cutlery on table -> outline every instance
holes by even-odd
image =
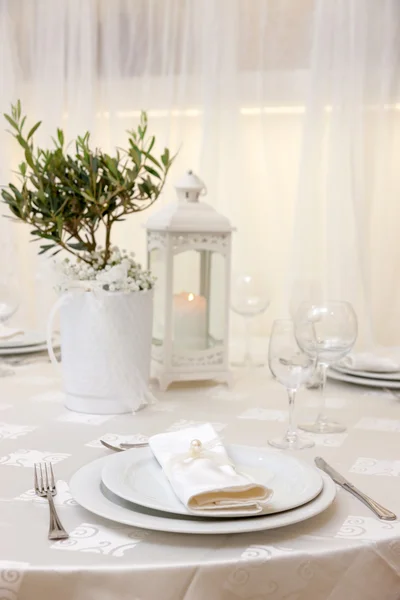
[[[135,448],[140,448],[147,447],[149,446],[148,442],[128,443],[122,443],[119,445],[114,445],[109,443],[104,440],[100,440],[101,444],[105,447],[111,450],[119,452],[130,449]]]
[[[358,489],[333,468],[321,457],[315,457],[315,465],[331,477],[332,480],[344,489],[352,494],[361,501],[381,519],[390,521],[397,519],[397,516],[392,512],[382,506]]]
[[[50,515],[48,539],[55,540],[67,539],[69,536],[63,527],[56,511],[53,499],[57,492],[52,464],[50,463],[35,463],[34,468],[34,486],[36,494],[41,497],[47,498],[49,505]]]

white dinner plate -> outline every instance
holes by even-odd
[[[75,500],[85,509],[97,515],[115,522],[144,529],[168,532],[192,534],[226,534],[251,532],[277,528],[304,521],[323,512],[332,504],[336,494],[336,484],[326,475],[322,472],[323,488],[320,494],[313,500],[302,506],[283,513],[239,519],[208,519],[183,516],[175,517],[166,513],[160,513],[128,502],[114,495],[102,484],[101,477],[102,470],[109,457],[104,457],[90,463],[78,470],[72,477],[70,481],[70,490]]]
[[[332,379],[355,384],[362,386],[383,388],[384,387],[394,389],[400,389],[400,381],[385,380],[379,379],[369,378],[346,374],[329,368],[328,372],[328,376]]]
[[[348,367],[343,367],[336,365],[332,367],[335,371],[353,376],[367,378],[371,379],[396,381],[400,382],[400,372],[396,371],[390,372],[378,372],[364,371],[352,369]]]
[[[43,332],[33,331],[26,331],[21,334],[11,338],[12,339],[4,340],[0,341],[0,349],[22,348],[23,347],[43,345],[46,343],[46,337]]]
[[[230,457],[240,472],[248,474],[257,482],[273,489],[273,496],[261,514],[271,514],[293,509],[310,501],[320,493],[323,484],[320,471],[304,462],[293,457],[266,449],[235,445],[230,445],[226,448]],[[154,510],[176,514],[193,515],[211,518],[232,518],[232,515],[214,515],[207,511],[190,512],[175,494],[165,474],[149,448],[138,448],[110,456],[105,463],[102,473],[102,482],[114,494],[128,501]]]
[[[37,352],[41,352],[47,350],[47,345],[45,342],[44,344],[40,344],[33,346],[20,347],[10,348],[0,348],[0,356],[17,355],[29,354]],[[56,343],[53,347],[54,348],[58,347]]]

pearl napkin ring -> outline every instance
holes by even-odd
[[[198,439],[193,439],[190,443],[190,453],[192,458],[197,458],[203,451],[203,447],[202,442]]]
[[[219,445],[221,441],[218,437],[203,444],[200,439],[192,439],[189,445],[188,451],[172,457],[169,462],[168,469],[170,472],[177,464],[182,464],[189,460],[191,462],[200,458],[207,458],[219,466],[229,466],[236,470],[235,465],[229,460],[225,454],[223,455],[210,451]]]

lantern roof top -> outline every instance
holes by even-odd
[[[146,222],[146,226],[147,230],[174,232],[213,232],[218,233],[231,232],[233,229],[228,218],[218,212],[210,205],[200,200],[200,196],[207,193],[205,185],[201,179],[190,170],[183,177],[175,186],[178,197],[178,201],[172,202],[153,214]]]

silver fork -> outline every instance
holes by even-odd
[[[34,485],[35,491],[38,496],[47,498],[49,505],[50,515],[48,539],[55,540],[65,539],[69,537],[68,533],[64,529],[56,511],[53,498],[57,493],[54,475],[53,468],[51,463],[35,463],[34,468]]]

